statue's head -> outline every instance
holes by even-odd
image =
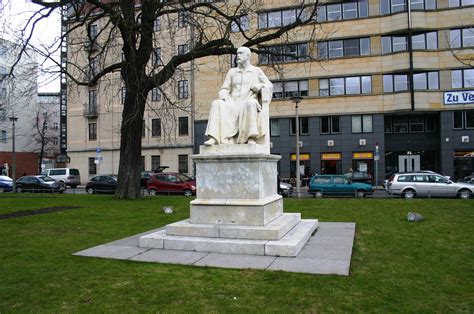
[[[242,64],[243,63],[248,63],[250,59],[251,51],[248,47],[239,47],[237,51],[237,56],[236,61],[238,65]]]

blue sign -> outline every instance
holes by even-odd
[[[99,154],[101,153],[101,148],[97,147],[96,149],[96,153]]]
[[[456,91],[444,92],[444,104],[447,105],[459,105],[470,104],[474,104],[474,90],[469,90],[471,91]]]

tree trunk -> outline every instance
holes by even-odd
[[[116,199],[128,199],[141,197],[140,179],[141,157],[141,145],[144,109],[145,105],[145,98],[138,96],[140,93],[130,91],[125,98],[124,109],[122,114],[121,137],[120,156],[118,176],[118,183],[115,195]]]

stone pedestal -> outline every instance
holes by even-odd
[[[140,238],[140,246],[165,249],[186,250],[213,252],[280,256],[296,256],[318,226],[318,220],[301,220],[300,214],[284,214],[282,197],[277,194],[277,163],[281,156],[269,155],[266,145],[248,144],[232,145],[201,146],[200,150],[201,154],[192,156],[196,166],[197,198],[190,203],[190,219],[168,225],[166,229]]]

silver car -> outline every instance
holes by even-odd
[[[457,197],[465,199],[470,198],[474,192],[474,186],[470,184],[460,183],[455,183],[451,181],[444,176],[434,173],[417,172],[413,173],[398,173],[391,176],[386,183],[386,189],[389,194],[396,195],[400,195],[405,198],[410,199],[416,196],[425,197],[429,197],[433,196],[440,197]]]

